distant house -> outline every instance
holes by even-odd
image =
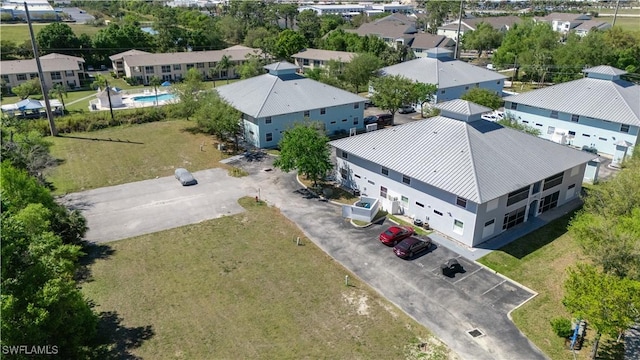
[[[517,16],[500,16],[498,17],[483,17],[463,19],[460,25],[460,36],[462,37],[465,32],[476,30],[479,23],[486,23],[490,25],[495,29],[502,32],[505,32],[512,28],[514,24],[520,23],[523,20]],[[459,22],[457,20],[442,26],[438,27],[436,34],[446,36],[452,39],[457,39],[458,27]]]
[[[507,77],[496,72],[461,61],[451,59],[453,51],[438,48],[427,50],[427,56],[390,66],[381,69],[382,75],[400,75],[417,82],[437,85],[438,90],[434,98],[435,103],[458,99],[472,88],[477,87],[489,90],[501,96],[504,85],[504,81]]]
[[[306,119],[322,122],[328,135],[347,133],[352,129],[361,130],[365,127],[363,120],[365,98],[296,74],[297,66],[287,62],[278,62],[265,67],[269,73],[226,85],[217,88],[218,93],[235,108],[242,113],[245,142],[260,148],[272,148],[277,146],[284,132],[296,123]]]
[[[416,33],[411,44],[411,48],[414,53],[415,57],[426,57],[428,49],[436,48],[440,48],[448,50],[452,50],[455,46],[455,41],[445,36],[441,35],[435,35],[427,33]]]
[[[305,69],[324,68],[328,62],[332,60],[337,61],[343,64],[350,62],[357,53],[349,52],[315,49],[303,49],[305,50],[292,55],[295,63],[300,69]]]
[[[538,17],[533,19],[537,22],[549,23],[554,31],[563,33],[567,33],[586,21],[591,20],[591,16],[586,14],[560,13],[551,13],[544,17]]]
[[[582,23],[573,29],[577,35],[584,36],[590,31],[594,29],[598,30],[603,31],[611,28],[611,23],[598,20],[587,20]]]
[[[578,198],[587,164],[594,155],[557,144],[481,119],[481,115],[487,108],[460,99],[435,105],[442,111],[440,116],[336,140],[329,142],[336,152],[335,176],[343,186],[359,190],[364,196],[378,200],[381,208],[392,214],[400,214],[426,222],[434,229],[466,246],[474,247],[524,222],[534,221],[539,215]]]
[[[9,14],[15,19],[21,19],[26,20],[26,15],[24,7],[26,2],[28,8],[30,17],[34,20],[39,20],[43,19],[52,20],[56,20],[59,16],[47,0],[2,0],[0,7],[0,12],[4,14]]]
[[[298,8],[299,12],[310,10],[314,11],[318,16],[325,15],[339,15],[345,17],[351,17],[357,15],[364,14],[369,15],[387,12],[392,13],[404,13],[408,14],[413,12],[413,6],[409,4],[402,4],[398,2],[391,2],[393,3],[381,4],[362,3],[356,4],[323,4],[303,5]]]
[[[386,17],[375,20],[371,22],[362,24],[358,29],[351,31],[361,36],[365,36],[369,35],[376,36],[382,39],[390,46],[396,48],[398,44],[410,46],[413,40],[415,35],[418,31],[415,25],[415,18],[401,14],[394,14]]]
[[[221,50],[166,53],[151,53],[135,50],[131,50],[110,56],[114,70],[120,75],[137,79],[143,84],[148,85],[151,78],[156,75],[163,81],[178,81],[184,77],[189,69],[195,68],[206,78],[211,78],[211,69],[217,69],[213,79],[222,79],[238,77],[233,67],[243,64],[249,56],[263,56],[262,50],[237,45]],[[232,63],[231,67],[227,69],[215,68],[224,55],[229,57]]]
[[[84,79],[85,72],[84,67],[85,60],[81,58],[62,54],[52,53],[40,57],[45,83],[48,89],[59,83],[69,89],[74,89],[80,87],[80,81]],[[35,59],[28,59],[26,60],[9,60],[0,62],[0,75],[5,84],[6,89],[9,91],[14,87],[19,85],[29,80],[38,78],[38,69]]]
[[[640,86],[620,78],[627,72],[608,66],[598,66],[583,70],[585,74],[584,78],[504,98],[506,112],[519,122],[540,129],[541,137],[563,144],[594,149],[601,153],[613,156],[613,165],[619,165],[626,157],[632,154],[633,147],[637,144],[640,131]]]

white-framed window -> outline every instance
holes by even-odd
[[[556,119],[558,119],[558,111],[551,111],[550,117]]]
[[[27,80],[27,74],[17,74],[17,79],[18,81],[22,81]],[[52,77],[53,79],[53,76]]]
[[[456,199],[456,205],[457,205],[461,207],[466,208],[467,202],[467,200],[463,198],[458,196]]]
[[[455,219],[454,218],[453,231],[453,232],[462,235],[463,233],[464,224],[462,221]]]
[[[205,64],[203,63],[197,63],[196,66],[198,68],[204,68],[205,66]]]
[[[387,188],[382,186],[380,188],[380,197],[385,198],[387,198]]]
[[[321,108],[320,110],[320,114],[322,115],[326,114],[326,108]]]
[[[348,159],[348,153],[344,151],[341,151],[341,154],[342,158],[347,159]]]
[[[554,134],[555,131],[555,127],[551,126],[548,126],[547,134]]]
[[[145,66],[145,72],[149,74],[153,74],[154,72],[154,67],[152,66]]]
[[[408,197],[404,196],[401,196],[401,200],[404,205],[404,206],[408,206],[408,204],[409,200]]]
[[[161,69],[162,73],[170,73],[171,71],[171,66],[169,65],[162,65]]]
[[[304,111],[303,114],[304,117],[309,117],[310,115],[310,111]]]
[[[51,75],[51,79],[54,80],[61,80],[62,76],[61,78],[61,73],[59,72],[52,72],[50,73]]]
[[[572,114],[571,118],[571,122],[577,122],[575,123],[579,122],[579,115],[573,114]]]
[[[266,141],[269,142],[273,140],[273,138],[272,133],[266,133]]]
[[[358,125],[359,122],[359,118],[358,117],[354,117],[353,121],[353,125]]]
[[[517,110],[517,105],[519,104],[515,103],[512,102],[510,106],[510,109],[513,110]]]
[[[354,103],[354,109],[359,109],[359,103]]]
[[[173,70],[178,70],[178,71],[182,69],[182,68],[181,64],[174,64],[173,66]]]
[[[272,123],[272,119],[270,116],[265,118],[265,122],[266,124],[270,124]]]

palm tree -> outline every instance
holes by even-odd
[[[223,55],[220,61],[217,65],[220,69],[224,69],[226,73],[226,75],[227,85],[229,82],[229,75],[228,70],[233,66],[233,62],[232,62],[230,57],[226,55]]]
[[[152,76],[149,81],[149,85],[154,87],[156,101],[155,102],[156,106],[158,106],[158,87],[162,84],[162,80],[157,76]]]
[[[59,84],[56,84],[50,89],[49,94],[50,97],[55,98],[61,101],[63,108],[63,112],[67,111],[66,110],[65,102],[64,101],[64,97],[67,97],[67,90],[65,86],[61,84],[57,83]]]
[[[209,69],[209,75],[211,78],[213,82],[213,86],[215,89],[216,85],[216,79],[219,75],[218,63],[214,67],[210,68]]]

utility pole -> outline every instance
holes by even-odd
[[[618,12],[619,6],[619,4],[620,0],[617,0],[616,2],[616,6],[613,19],[612,22],[612,29],[615,25],[615,24]]]
[[[49,100],[49,98],[42,67],[40,59],[33,29],[28,8],[27,2],[24,2],[25,12],[30,34],[32,45],[34,55],[37,67],[41,88],[46,109],[47,116],[50,128],[50,132],[52,136],[58,136],[58,132],[55,123]]]
[[[462,19],[463,7],[464,0],[460,0],[459,16],[458,20],[458,24],[455,48],[454,59],[458,59],[459,57],[458,53],[459,49],[460,38],[461,24]]]

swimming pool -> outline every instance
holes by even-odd
[[[157,100],[158,102],[162,101],[166,101],[175,99],[175,95],[173,94],[163,93],[165,94],[158,94],[157,99],[155,95],[152,95],[136,96],[131,99],[136,102],[154,102]]]

